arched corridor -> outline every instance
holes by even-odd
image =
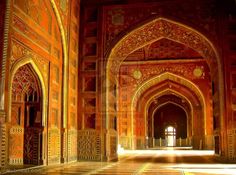
[[[146,174],[159,173],[201,174],[200,169],[204,169],[208,173],[214,173],[217,167],[222,174],[223,167],[235,169],[231,165],[227,167],[226,163],[236,163],[236,0],[230,0],[112,0],[0,0],[0,173],[29,167],[29,173],[64,174],[68,173],[91,174]],[[210,166],[212,171],[208,171],[205,165]],[[52,170],[47,168],[53,166]]]

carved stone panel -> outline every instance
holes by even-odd
[[[24,128],[19,126],[15,126],[10,129],[9,140],[9,164],[14,165],[24,164],[23,163],[23,151],[24,133]]]
[[[78,131],[78,159],[83,160],[101,160],[101,139],[98,131],[91,129],[87,129],[89,130],[82,130]]]
[[[48,137],[48,160],[49,164],[56,164],[60,163],[60,132],[58,128],[52,128],[49,130]]]
[[[74,161],[78,160],[77,159],[77,130],[75,129],[70,129],[68,132],[68,157],[69,161],[68,159],[69,162]]]

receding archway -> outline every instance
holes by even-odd
[[[200,33],[196,30],[190,27],[180,23],[163,18],[158,18],[138,27],[120,39],[117,43],[112,49],[109,55],[107,60],[106,71],[106,90],[105,94],[106,108],[106,123],[105,125],[107,130],[113,129],[110,121],[115,117],[117,113],[116,108],[114,111],[114,105],[116,97],[112,92],[117,91],[113,87],[118,87],[117,82],[118,74],[120,66],[129,54],[145,46],[164,38],[180,43],[196,51],[204,58],[208,64],[213,82],[219,86],[216,90],[219,94],[218,99],[212,99],[214,100],[218,100],[220,107],[216,109],[218,113],[221,118],[221,127],[223,127],[224,106],[223,81],[222,67],[220,58],[217,51],[214,46],[212,42],[207,39],[204,35]],[[201,103],[201,107],[203,107],[204,115],[204,125],[206,125],[206,104],[203,95],[196,85],[190,81],[186,80],[185,83],[181,82],[181,83],[189,88],[193,88]],[[143,91],[146,87],[140,84],[135,90],[135,94],[132,98],[131,106],[131,126],[134,121],[133,120],[134,111],[136,103]],[[155,77],[158,82],[162,78],[158,77]]]
[[[137,89],[132,97],[131,108],[131,138],[135,135],[134,132],[135,127],[134,126],[135,116],[138,115],[137,109],[139,102],[140,99],[152,99],[152,97],[143,96],[146,92],[151,92],[149,88],[154,88],[153,93],[154,93],[154,96],[159,96],[167,92],[173,92],[174,86],[174,84],[170,83],[169,84],[169,85],[173,87],[168,91],[168,89],[162,90],[162,91],[157,89],[159,88],[155,88],[154,87],[157,85],[167,81],[171,81],[176,83],[190,90],[192,90],[187,93],[189,94],[193,93],[197,97],[192,98],[192,103],[191,101],[192,106],[195,104],[200,105],[202,109],[199,112],[201,111],[203,115],[203,122],[202,124],[204,132],[203,134],[207,135],[206,128],[206,104],[205,99],[200,89],[194,84],[188,80],[180,76],[172,74],[172,73],[167,72],[152,78],[140,85],[138,89]],[[135,142],[133,139],[132,144],[132,148],[135,148]],[[146,107],[145,110],[147,111]],[[167,85],[168,86],[168,82]]]

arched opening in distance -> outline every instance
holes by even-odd
[[[166,146],[171,147],[176,146],[176,131],[175,127],[171,126],[169,126],[165,128],[165,134]]]
[[[181,107],[173,103],[166,103],[161,106],[155,111],[153,115],[154,121],[154,136],[155,140],[158,140],[158,144],[161,140],[165,144],[155,146],[177,146],[181,147],[182,146],[186,146],[186,140],[190,134],[186,133],[191,131],[188,131],[188,123],[189,123],[187,118],[186,111]]]
[[[207,108],[204,97],[201,91],[194,84],[187,80],[182,77],[167,72],[158,76],[154,77],[150,79],[140,86],[133,97],[132,105],[131,118],[132,122],[130,124],[132,131],[133,131],[129,139],[133,142],[134,149],[139,148],[140,144],[136,144],[144,141],[144,137],[148,136],[149,147],[154,147],[160,145],[164,146],[166,144],[159,144],[159,138],[154,138],[154,115],[158,109],[167,104],[175,104],[174,107],[178,106],[184,111],[184,115],[188,116],[188,136],[182,145],[188,146],[192,146],[197,149],[199,145],[200,140],[204,140],[207,132],[213,132],[209,126],[207,131],[206,126],[209,122],[206,115]],[[211,148],[213,143],[208,143],[206,140],[205,146]],[[167,108],[171,110],[172,106],[169,105]],[[191,140],[194,140],[193,146]],[[194,128],[202,128],[199,130]],[[161,138],[164,139],[164,136]]]

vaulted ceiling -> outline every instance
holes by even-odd
[[[186,59],[202,59],[201,55],[197,52],[191,48],[177,42],[167,39],[164,38],[146,46],[142,48],[135,51],[129,55],[128,56],[126,59],[126,61],[130,61],[153,60],[167,60]]]

